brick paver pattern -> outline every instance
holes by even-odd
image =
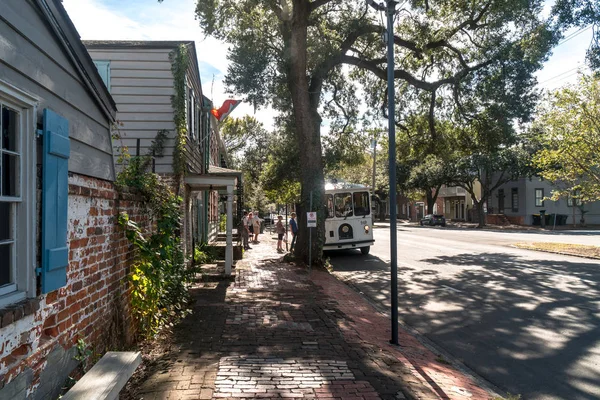
[[[345,361],[328,360],[232,357],[225,357],[221,359],[215,385],[214,398],[254,397],[258,395],[265,397],[292,397],[305,398],[309,396],[316,398],[353,398],[376,399],[380,398],[368,381],[356,381],[354,375]]]
[[[175,330],[175,342],[170,352],[150,368],[149,378],[128,393],[137,399],[281,398],[329,399],[351,400],[356,399],[405,399],[404,391],[415,399],[461,399],[468,398],[451,391],[450,386],[461,382],[453,378],[460,374],[453,370],[449,375],[430,376],[425,379],[419,375],[421,366],[412,364],[407,358],[394,353],[386,341],[366,333],[386,331],[383,327],[368,326],[354,321],[353,310],[358,311],[363,322],[377,313],[364,301],[360,304],[345,291],[346,287],[335,279],[317,284],[303,267],[281,262],[272,238],[264,237],[261,244],[254,245],[236,265],[234,281],[201,281],[190,290],[194,299],[193,312]],[[487,393],[476,391],[474,386],[469,386],[471,399],[488,399]],[[338,284],[347,304],[341,304],[332,293],[336,291],[334,281]],[[427,351],[411,348],[412,352]]]

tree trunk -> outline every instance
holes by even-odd
[[[380,222],[385,222],[386,218],[386,202],[381,201],[379,204],[379,218]]]
[[[320,117],[317,111],[318,101],[320,93],[316,95],[317,100],[312,100],[309,91],[309,80],[307,76],[307,31],[310,2],[303,0],[293,0],[293,14],[290,29],[288,74],[288,86],[292,98],[296,140],[300,150],[300,165],[302,165],[301,180],[301,209],[305,211],[298,216],[299,230],[295,254],[305,262],[309,262],[309,230],[306,226],[306,211],[313,211],[317,211],[317,228],[313,228],[312,237],[311,256],[313,264],[322,258],[322,247],[324,240],[324,182],[322,154],[320,136]],[[311,201],[312,192],[312,210],[310,206]]]
[[[435,191],[435,195],[433,189],[429,189],[426,191],[426,195],[427,207],[426,214],[433,214],[434,212],[434,206],[436,202],[438,195],[439,189]]]
[[[475,204],[478,215],[478,227],[484,227],[486,224],[486,216],[484,210],[484,206],[483,208],[484,203],[483,199],[479,201],[475,201]]]

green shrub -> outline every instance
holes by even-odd
[[[132,158],[117,179],[121,185],[137,189],[145,198],[154,229],[146,232],[136,222],[131,220],[127,213],[120,213],[118,222],[125,229],[127,238],[137,248],[130,276],[133,291],[131,301],[133,315],[138,324],[139,332],[142,336],[152,336],[163,326],[183,318],[191,311],[186,308],[189,298],[188,287],[194,277],[195,271],[187,267],[180,237],[181,225],[181,200],[166,183],[162,182],[158,175],[147,171],[145,157]]]
[[[219,218],[219,231],[222,232],[226,231],[226,220],[227,218],[225,214],[221,214]]]
[[[197,265],[208,264],[213,262],[216,260],[216,256],[215,252],[213,248],[205,244],[201,244],[196,246],[194,250],[194,263]]]

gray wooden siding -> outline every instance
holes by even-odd
[[[171,49],[124,48],[96,48],[90,47],[88,51],[93,60],[99,60],[110,61],[110,90],[117,105],[117,119],[120,124],[119,131],[123,141],[115,141],[114,146],[127,145],[130,155],[137,155],[137,139],[140,139],[140,155],[149,154],[150,147],[159,130],[168,130],[170,140],[166,141],[163,157],[156,159],[155,168],[157,172],[166,173],[172,173],[173,151],[175,130],[171,97],[174,93],[174,85],[169,56]]]
[[[155,171],[162,173],[172,173],[173,153],[175,130],[171,97],[174,93],[174,83],[169,55],[173,48],[159,49],[155,48],[133,47],[128,48],[90,45],[88,50],[93,60],[110,61],[110,90],[118,109],[117,118],[120,123],[121,141],[115,141],[114,146],[127,146],[130,154],[137,155],[138,149],[137,142],[139,138],[139,155],[148,154],[151,144],[159,130],[168,130],[170,139],[166,142],[163,157],[155,159]],[[189,139],[186,145],[188,170],[194,173],[202,173],[202,158],[198,143]],[[203,97],[196,63],[191,61],[188,73],[198,101]]]
[[[40,119],[44,108],[51,108],[69,120],[71,144],[71,157],[69,161],[69,171],[108,180],[115,178],[109,120],[84,85],[79,75],[52,32],[48,29],[35,4],[27,0],[1,0],[2,4],[0,15],[0,78],[40,98],[38,113]]]
[[[200,146],[199,141],[202,135],[201,134],[202,127],[201,122],[201,118],[197,114],[195,126],[197,129],[194,136],[188,131],[188,140],[186,144],[186,157],[189,171],[196,174],[200,174],[204,172],[203,169],[203,155]],[[198,57],[194,51],[195,47],[190,47],[190,62],[187,71],[188,82],[193,90],[195,95],[195,107],[199,109],[201,108],[203,94],[201,84],[199,72],[196,61]]]

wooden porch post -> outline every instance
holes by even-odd
[[[233,185],[227,185],[227,193],[226,226],[226,242],[225,265],[225,275],[230,276],[232,271],[233,251],[232,235],[233,223]]]

